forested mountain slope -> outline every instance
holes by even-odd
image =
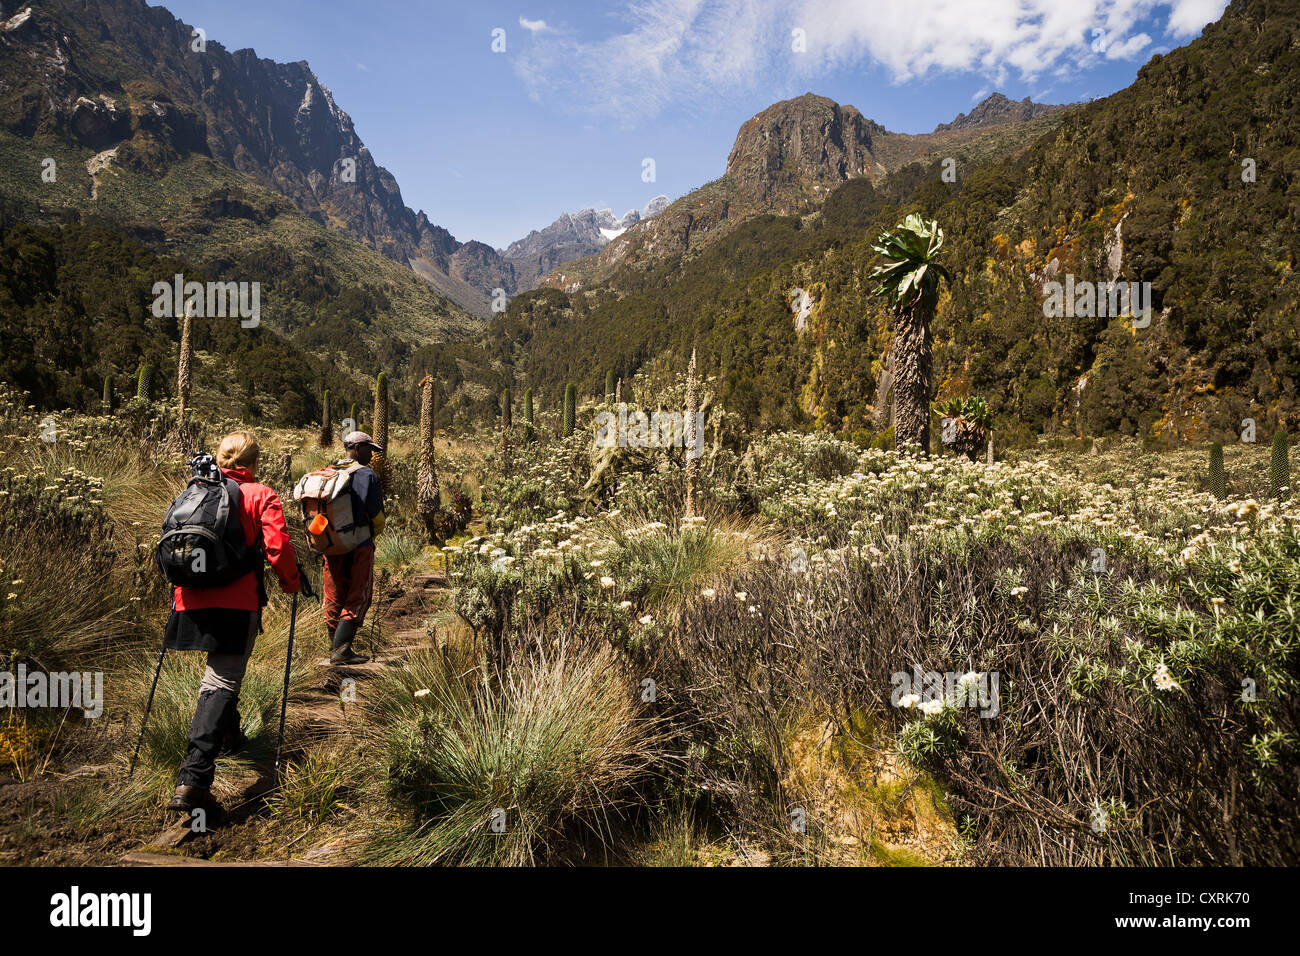
[[[624,377],[661,354],[683,364],[693,343],[722,383],[722,399],[755,426],[820,424],[842,432],[879,431],[880,376],[890,340],[890,319],[864,279],[875,260],[871,241],[911,211],[937,218],[947,232],[946,261],[955,279],[942,293],[935,328],[939,395],[987,395],[1005,439],[1058,430],[1082,434],[1127,433],[1172,439],[1234,434],[1245,416],[1267,423],[1297,412],[1300,335],[1294,270],[1300,214],[1300,118],[1295,107],[1300,76],[1300,22],[1294,5],[1237,0],[1193,43],[1147,62],[1130,88],[1065,112],[1051,131],[999,162],[958,163],[956,182],[944,182],[942,161],[908,165],[878,184],[865,177],[838,186],[815,217],[755,217],[703,251],[621,268],[579,291],[543,290],[516,299],[493,327],[493,345],[531,385],[554,385],[571,378],[594,390],[610,366]],[[1155,306],[1150,326],[1138,330],[1128,318],[1045,315],[1044,283],[1070,275],[1081,282],[1150,281]],[[801,334],[789,303],[803,289],[813,303]]]

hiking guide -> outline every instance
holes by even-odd
[[[324,557],[324,614],[331,645],[330,663],[338,665],[363,664],[370,658],[354,653],[352,643],[363,624],[372,599],[375,539],[385,525],[380,477],[368,466],[374,453],[384,451],[367,433],[355,431],[344,436],[345,458],[303,477],[294,490],[294,498],[302,504],[310,548]]]
[[[209,454],[197,455],[190,462],[195,474],[168,511],[156,555],[157,564],[174,586],[174,606],[168,621],[163,649],[204,651],[209,654],[188,739],[188,748],[168,810],[183,812],[210,806],[216,759],[222,754],[237,752],[246,743],[237,709],[241,686],[257,634],[261,631],[261,610],[266,604],[264,560],[270,563],[282,591],[289,594],[311,593],[299,566],[286,526],[281,501],[273,489],[256,481],[260,449],[253,433],[242,431],[229,434],[221,441],[215,460]]]

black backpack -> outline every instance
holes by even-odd
[[[168,510],[162,528],[162,535],[155,552],[156,565],[172,584],[189,588],[213,588],[227,584],[259,568],[262,560],[261,548],[246,542],[241,520],[242,496],[238,483],[222,475],[208,456],[199,456],[192,462],[196,473]]]

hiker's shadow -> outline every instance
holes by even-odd
[[[278,787],[277,776],[273,768],[260,770],[258,777],[232,798],[227,798],[224,802],[215,801],[209,806],[195,809],[171,823],[155,842],[174,847],[192,843],[234,828],[255,818],[269,816],[271,812],[271,799]]]

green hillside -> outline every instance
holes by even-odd
[[[756,427],[821,425],[843,433],[876,431],[873,405],[890,336],[889,319],[863,280],[874,260],[870,241],[911,211],[937,218],[947,232],[946,256],[955,279],[940,301],[935,330],[938,395],[986,394],[1004,439],[1026,440],[1044,430],[1081,434],[1121,433],[1168,440],[1228,436],[1245,416],[1264,424],[1296,413],[1300,347],[1294,267],[1300,206],[1300,124],[1293,107],[1300,70],[1300,19],[1263,2],[1237,2],[1199,40],[1145,64],[1131,88],[1069,111],[1030,147],[998,162],[960,167],[957,183],[942,182],[939,163],[909,165],[878,186],[851,180],[829,197],[819,217],[752,219],[703,253],[641,268],[625,264],[606,281],[571,294],[551,290],[518,297],[492,330],[493,344],[527,384],[544,385],[572,379],[595,385],[609,366],[625,376],[657,355],[683,364],[693,342],[722,382],[722,401]],[[1149,329],[1134,330],[1121,318],[1045,318],[1041,283],[1053,273],[1101,283],[1113,279],[1151,282],[1156,312]],[[796,287],[815,297],[808,332],[797,334],[788,300]],[[1117,275],[1107,265],[1121,221],[1122,251]],[[1254,159],[1255,181],[1242,181],[1244,159]]]
[[[177,324],[150,316],[152,285],[181,272],[187,279],[260,282],[261,326],[233,338],[216,328],[205,332],[223,378],[250,379],[256,396],[252,409],[277,408],[286,390],[300,393],[302,414],[316,417],[321,383],[332,380],[336,395],[350,394],[365,409],[370,379],[381,366],[396,377],[396,415],[415,414],[414,382],[433,366],[447,366],[443,407],[462,411],[490,404],[501,383],[475,343],[483,322],[459,308],[401,264],[300,214],[288,200],[231,169],[197,155],[166,164],[161,176],[112,161],[93,177],[86,169],[94,151],[0,133],[0,195],[6,246],[42,245],[37,264],[22,255],[3,281],[18,308],[3,311],[10,331],[30,322],[30,330],[19,339],[32,345],[6,356],[7,379],[28,388],[39,407],[88,407],[99,400],[103,374],[132,375],[146,357],[173,375]],[[85,329],[72,339],[52,332],[41,318],[18,313],[55,299],[69,305]],[[239,368],[258,347],[279,349],[277,357],[250,370]],[[120,349],[96,350],[93,364],[81,350],[89,340],[122,344]],[[86,244],[122,257],[131,267],[83,251]],[[48,156],[56,163],[54,182],[42,179],[42,161]],[[464,368],[470,376],[470,391],[459,395]],[[70,296],[68,270],[76,274],[77,294]],[[24,283],[36,283],[26,300],[17,288]],[[56,348],[42,352],[43,340]]]

